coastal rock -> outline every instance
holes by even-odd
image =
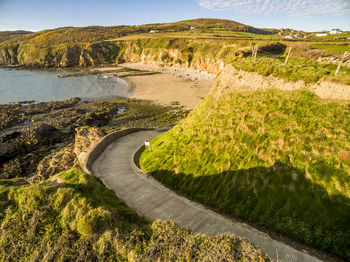
[[[54,127],[43,123],[39,123],[35,124],[34,128],[28,131],[21,134],[15,141],[18,149],[30,150],[35,147],[39,145],[46,145],[55,143],[59,138],[60,135]]]
[[[96,126],[100,126],[100,127],[108,124],[109,121],[108,116],[106,113],[107,112],[88,112],[85,116],[85,121],[86,125],[92,126],[92,125]]]
[[[49,113],[58,110],[63,109],[70,108],[78,104],[82,99],[75,97],[67,100],[51,102],[45,102],[33,103],[25,105],[21,103],[0,104],[0,130],[14,126],[14,125],[31,123],[32,119],[34,115]]]
[[[37,172],[32,181],[36,182],[45,180],[57,173],[67,170],[73,167],[76,163],[76,157],[73,151],[74,149],[74,145],[75,144],[71,143],[58,151],[51,154],[43,158],[39,163],[37,167]]]
[[[89,148],[93,146],[105,135],[102,131],[97,128],[77,128],[76,131],[74,147],[74,152],[77,157],[78,161],[81,162],[86,156],[86,154]]]
[[[5,158],[11,156],[15,153],[16,149],[15,151],[15,146],[11,143],[5,142],[7,143],[0,143],[0,159],[3,158]]]
[[[15,132],[16,135],[10,140],[11,134],[3,138],[9,140],[1,143],[0,170],[0,178],[6,178],[21,177],[28,176],[35,173],[36,165],[42,157],[46,155],[50,149],[54,144],[59,143],[66,139],[66,135],[60,133],[52,126],[42,123],[35,123],[32,128],[21,133]]]

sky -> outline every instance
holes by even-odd
[[[350,31],[350,0],[142,0],[13,0],[0,0],[0,31],[13,30],[25,30],[34,31],[69,26],[79,26],[100,25],[104,26],[123,25],[135,25],[153,23],[173,22],[187,19],[202,18],[215,18],[228,19],[259,28],[290,28],[307,31],[316,31],[329,30],[335,28]]]

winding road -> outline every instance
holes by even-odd
[[[292,262],[304,262],[322,261],[317,258],[312,256],[305,252],[299,251],[288,245],[273,239],[266,234],[246,224],[234,221],[212,211],[199,204],[193,202],[184,197],[177,194],[165,187],[148,175],[143,173],[134,163],[134,155],[146,139],[151,139],[161,134],[162,130],[152,130],[133,133],[118,139],[109,145],[102,153],[92,165],[92,172],[101,179],[105,186],[114,191],[117,196],[147,220],[151,222],[157,219],[168,220],[172,220],[178,225],[184,228],[188,228],[194,232],[203,233],[209,235],[213,235],[224,232],[229,232],[241,237],[248,239],[259,247],[275,261]]]

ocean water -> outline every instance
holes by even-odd
[[[120,78],[110,75],[97,75],[76,77],[58,78],[57,75],[63,74],[69,72],[43,71],[14,70],[0,69],[0,104],[14,102],[34,100],[37,102],[43,102],[68,99],[74,97],[79,97],[83,99],[95,99],[115,97],[126,97],[130,95],[131,86],[128,82]]]

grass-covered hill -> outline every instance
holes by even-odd
[[[0,31],[0,41],[4,39],[7,39],[13,36],[23,35],[32,33],[33,32],[22,30],[18,30],[14,31]]]
[[[152,152],[143,152],[140,158],[142,168],[167,186],[219,211],[248,221],[285,235],[319,249],[337,254],[350,260],[350,105],[323,101],[308,91],[288,91],[270,90],[258,92],[224,94],[215,98],[211,94],[184,120],[170,131],[152,140]]]
[[[135,40],[120,40],[94,43],[42,44],[40,39],[31,39],[23,43],[12,43],[0,42],[0,65],[26,66],[32,68],[56,68],[96,66],[107,64],[142,61],[142,56],[149,62],[154,62],[160,64],[186,66],[207,71],[211,67],[216,74],[221,63],[232,65],[237,69],[249,72],[256,72],[261,75],[278,77],[291,81],[303,80],[307,83],[315,83],[320,80],[326,79],[348,84],[350,83],[350,69],[343,67],[339,74],[335,76],[337,64],[321,64],[312,59],[299,56],[298,48],[285,66],[286,53],[288,49],[286,43],[268,40],[259,42],[259,54],[256,59],[252,58],[251,53],[255,42],[217,39],[195,39],[163,37],[147,38]],[[46,33],[36,36],[49,42],[51,37],[57,37],[51,30]],[[302,47],[301,54],[309,54]],[[311,49],[310,57],[315,56]],[[66,33],[69,31],[59,29]]]
[[[80,168],[75,167],[69,171],[59,174],[47,181],[40,184],[24,185],[20,179],[14,180],[0,180],[0,261],[224,261],[269,261],[261,252],[245,240],[227,234],[223,234],[213,237],[194,234],[187,230],[180,228],[171,222],[157,221],[150,225],[133,211],[126,207],[122,201],[115,197],[114,193],[106,189],[95,177],[84,174]]]
[[[179,22],[160,24],[152,24],[132,26],[111,26],[107,27],[101,26],[75,27],[66,27],[41,31],[29,34],[29,32],[19,31],[16,34],[21,35],[16,38],[11,38],[5,42],[6,44],[17,43],[25,43],[30,44],[34,43],[40,45],[50,45],[74,43],[91,43],[101,41],[106,41],[124,36],[148,33],[152,30],[157,30],[161,33],[178,32],[188,31],[192,27],[196,27],[196,29],[217,28],[239,32],[247,32],[263,34],[270,34],[270,32],[262,30],[236,22],[235,21],[218,19],[194,19]],[[15,32],[8,34],[12,32],[0,32],[0,38],[3,35],[16,35]],[[26,33],[25,35],[21,33]]]
[[[208,29],[212,28],[219,29],[223,29],[228,31],[241,32],[248,32],[258,34],[271,34],[271,32],[266,30],[255,28],[251,26],[245,25],[231,20],[219,19],[207,19],[201,18],[203,19],[197,19],[185,20],[174,23],[164,24],[167,25],[174,25],[181,26],[188,29],[188,27],[190,27],[189,29],[193,28],[193,27],[197,29]]]
[[[335,75],[337,64],[349,46],[349,40],[328,39],[320,39],[284,41],[282,37],[265,30],[261,30],[229,20],[213,19],[194,19],[174,23],[133,26],[122,26],[104,27],[100,26],[59,28],[0,39],[0,66],[21,66],[29,68],[55,68],[86,67],[127,62],[140,62],[144,57],[150,62],[161,64],[186,66],[198,69],[205,70],[214,65],[218,67],[221,63],[233,65],[236,69],[251,72],[256,72],[264,76],[273,76],[292,81],[302,80],[308,83],[314,83],[325,79],[344,84],[350,84],[350,77],[349,60],[345,62],[339,74]],[[284,64],[289,47],[293,48],[288,65]],[[258,50],[257,58],[252,58],[252,49],[257,46]],[[152,30],[159,30],[159,33],[148,33]],[[320,63],[320,59],[325,62]]]

